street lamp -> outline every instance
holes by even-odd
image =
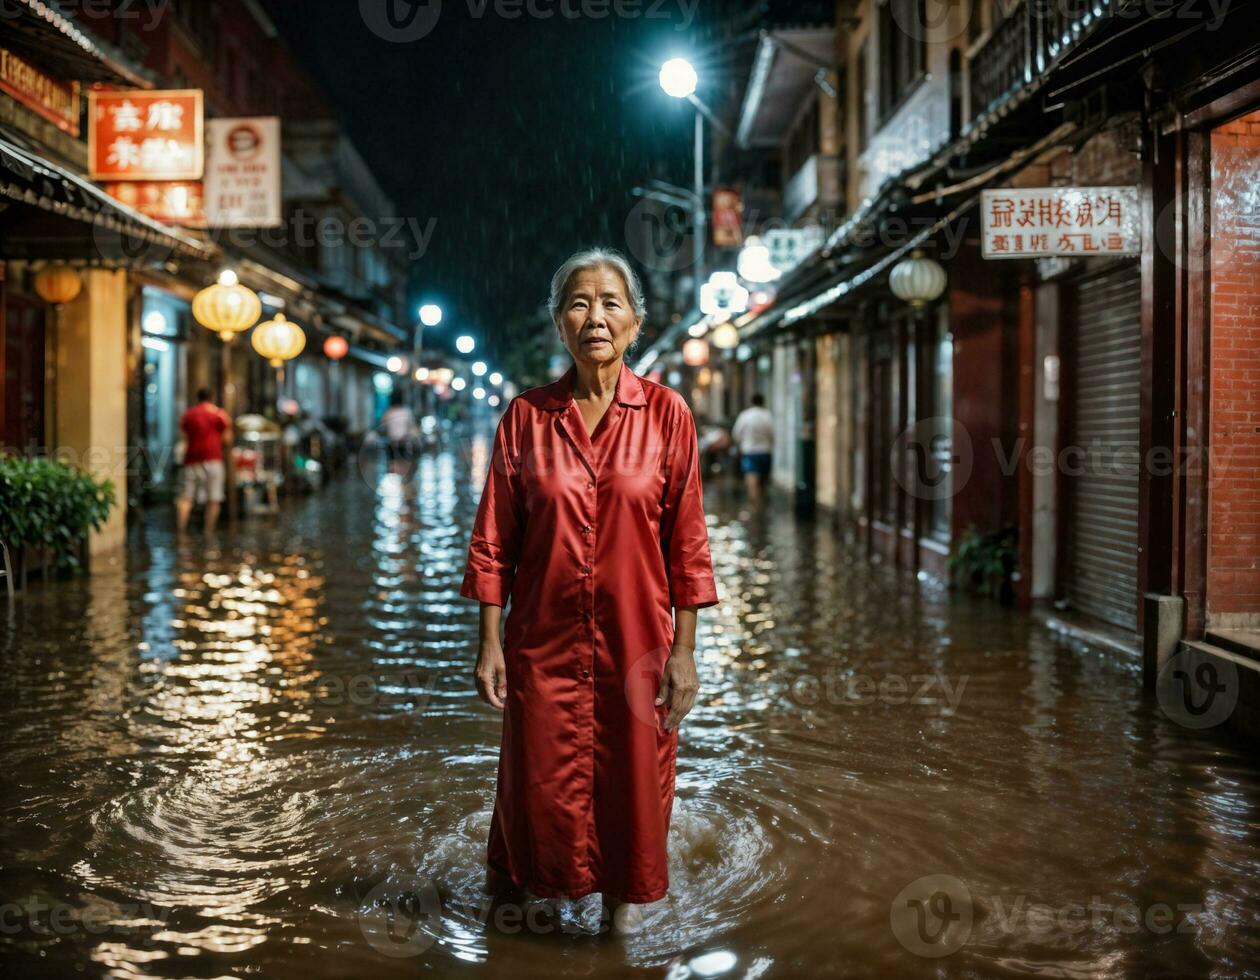
[[[485,376],[488,371],[488,367],[485,362],[480,360],[473,363],[471,367],[472,373],[479,378]]]
[[[422,305],[419,312],[421,323],[426,327],[430,327],[438,325],[442,319],[442,308],[436,304],[429,303]]]
[[[660,69],[659,80],[662,89],[671,97],[688,100],[696,109],[694,135],[694,244],[693,262],[698,305],[706,242],[706,209],[704,196],[703,141],[705,108],[695,94],[698,84],[698,76],[693,66],[683,58],[672,58],[664,63]]]
[[[456,340],[456,348],[459,353],[464,354],[471,354],[477,345],[474,338],[469,335],[461,335]]]

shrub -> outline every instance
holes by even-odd
[[[91,530],[100,530],[115,504],[115,490],[111,481],[97,479],[89,472],[47,458],[2,456],[0,460],[0,539],[11,547],[43,547],[52,552],[59,570],[75,570],[79,565],[79,545]]]
[[[1006,602],[1010,601],[1012,578],[1017,562],[1016,542],[1017,534],[1013,527],[982,535],[973,527],[969,527],[960,538],[954,552],[948,560],[948,566],[953,576],[952,584],[964,586],[970,592],[988,595]]]

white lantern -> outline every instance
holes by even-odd
[[[916,249],[910,256],[897,264],[890,273],[889,284],[892,291],[898,298],[917,308],[922,308],[939,298],[947,286],[947,277],[945,271],[937,262],[924,256],[921,251]]]

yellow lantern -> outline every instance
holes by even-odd
[[[726,322],[715,327],[712,333],[712,344],[722,350],[733,349],[739,345],[739,335],[738,330],[731,322]]]
[[[251,338],[252,345],[256,352],[268,359],[272,366],[279,368],[287,361],[299,355],[305,347],[306,338],[302,329],[296,324],[287,320],[283,313],[277,313],[273,319],[259,325],[255,328]]]
[[[66,265],[52,265],[43,269],[35,275],[33,284],[38,295],[46,302],[56,306],[61,306],[72,302],[82,290],[82,281],[78,271]]]
[[[240,284],[237,275],[229,269],[221,274],[217,283],[200,291],[193,300],[192,309],[195,319],[204,326],[217,332],[223,341],[230,341],[236,334],[247,330],[256,323],[262,312],[262,302],[254,291]]]

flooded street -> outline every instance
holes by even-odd
[[[177,545],[169,514],[153,511],[132,530],[124,569],[29,592],[3,622],[0,718],[6,784],[0,828],[0,962],[5,976],[221,977],[562,976],[1234,977],[1260,970],[1260,767],[1244,742],[1178,727],[1142,689],[1138,665],[1070,647],[1022,616],[865,562],[823,522],[801,522],[778,500],[764,517],[744,517],[726,478],[708,485],[711,543],[721,604],[699,614],[700,701],[682,728],[670,857],[671,891],[636,937],[599,936],[597,901],[496,908],[483,895],[483,858],[498,757],[500,716],[474,696],[477,606],[458,597],[470,527],[488,460],[488,429],[400,475],[373,463],[272,519],[251,519],[207,549],[199,533]]]

